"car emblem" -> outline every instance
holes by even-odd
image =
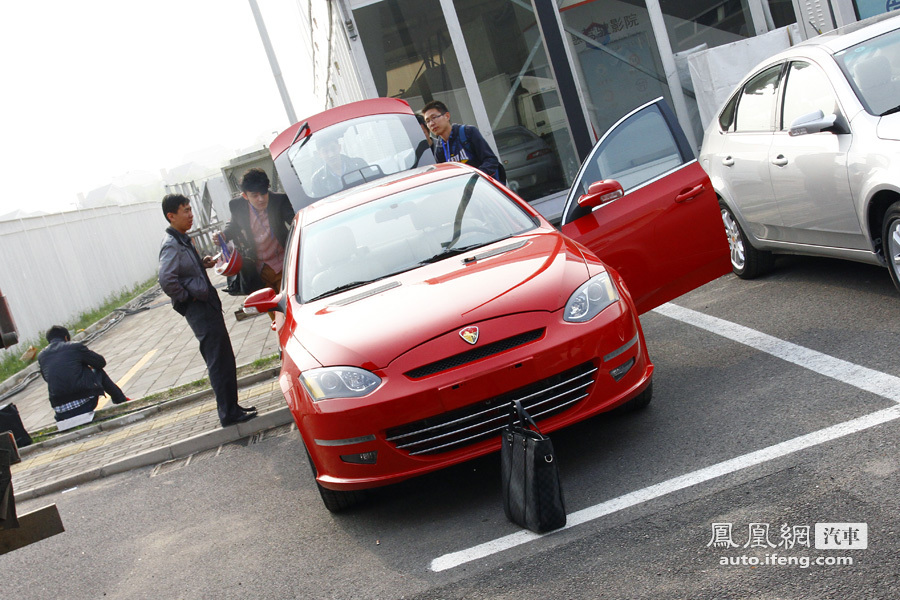
[[[478,327],[474,326],[470,326],[463,329],[459,331],[459,335],[463,340],[472,345],[476,344],[479,336],[479,331]]]

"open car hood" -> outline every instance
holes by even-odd
[[[556,232],[543,230],[536,233],[514,237],[333,296],[297,307],[295,335],[300,343],[324,366],[349,365],[372,369],[385,367],[396,357],[424,342],[451,331],[495,317],[529,311],[556,311],[563,307],[574,290],[588,279],[588,270],[581,252],[571,240]],[[510,247],[502,253],[468,263],[464,259]]]

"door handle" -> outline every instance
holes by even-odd
[[[776,158],[771,161],[773,165],[780,166],[784,166],[788,164],[788,160],[783,154],[779,154]]]
[[[701,194],[705,189],[704,183],[684,191],[679,194],[675,197],[675,202],[680,203],[685,202],[694,198]]]
[[[722,164],[727,167],[729,167],[733,166],[735,162],[732,156],[727,156],[722,160]]]

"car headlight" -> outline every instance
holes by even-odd
[[[607,271],[591,278],[577,289],[570,297],[565,307],[564,320],[568,322],[586,322],[594,317],[605,308],[617,301],[620,297]]]
[[[379,386],[382,382],[381,378],[366,370],[354,367],[327,367],[304,371],[299,378],[315,403],[325,399],[342,398],[353,398],[365,396]]]

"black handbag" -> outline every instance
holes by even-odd
[[[510,423],[502,432],[501,461],[502,495],[505,514],[510,521],[535,532],[541,533],[563,527],[566,523],[566,511],[556,458],[551,440],[540,432],[533,419],[523,408],[517,400],[511,408]],[[517,415],[518,425],[513,415]]]

